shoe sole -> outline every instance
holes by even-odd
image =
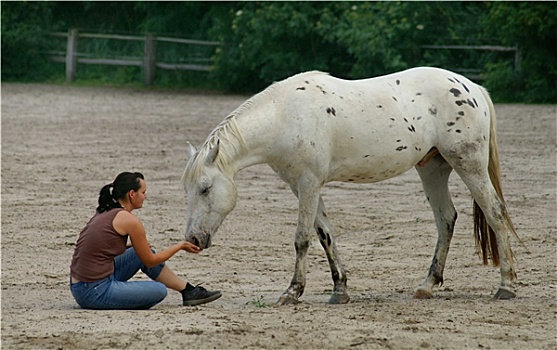
[[[200,299],[188,301],[184,301],[183,304],[185,306],[194,306],[203,304],[211,302],[220,298],[223,295],[220,293],[214,295],[204,299]]]

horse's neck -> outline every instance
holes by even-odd
[[[245,142],[245,147],[240,147],[232,159],[232,165],[236,172],[253,165],[264,163],[268,162],[268,153],[267,149],[269,142],[273,139],[272,130],[272,115],[258,107],[238,117],[236,122]]]

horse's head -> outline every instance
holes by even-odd
[[[183,179],[184,187],[188,197],[187,225],[185,239],[203,249],[210,247],[212,236],[217,230],[228,213],[235,207],[237,195],[236,187],[232,176],[225,174],[216,163],[219,150],[219,142],[207,152],[198,154],[194,146],[189,144],[188,151],[190,156]]]

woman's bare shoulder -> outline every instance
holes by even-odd
[[[143,226],[140,219],[136,216],[126,210],[122,210],[117,213],[113,221],[113,227],[119,234],[124,235],[129,234],[131,230],[133,230]]]

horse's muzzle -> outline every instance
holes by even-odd
[[[209,248],[211,245],[211,236],[210,234],[202,233],[198,233],[196,234],[186,234],[186,241],[190,242],[190,243],[194,244],[200,248],[203,249]]]

